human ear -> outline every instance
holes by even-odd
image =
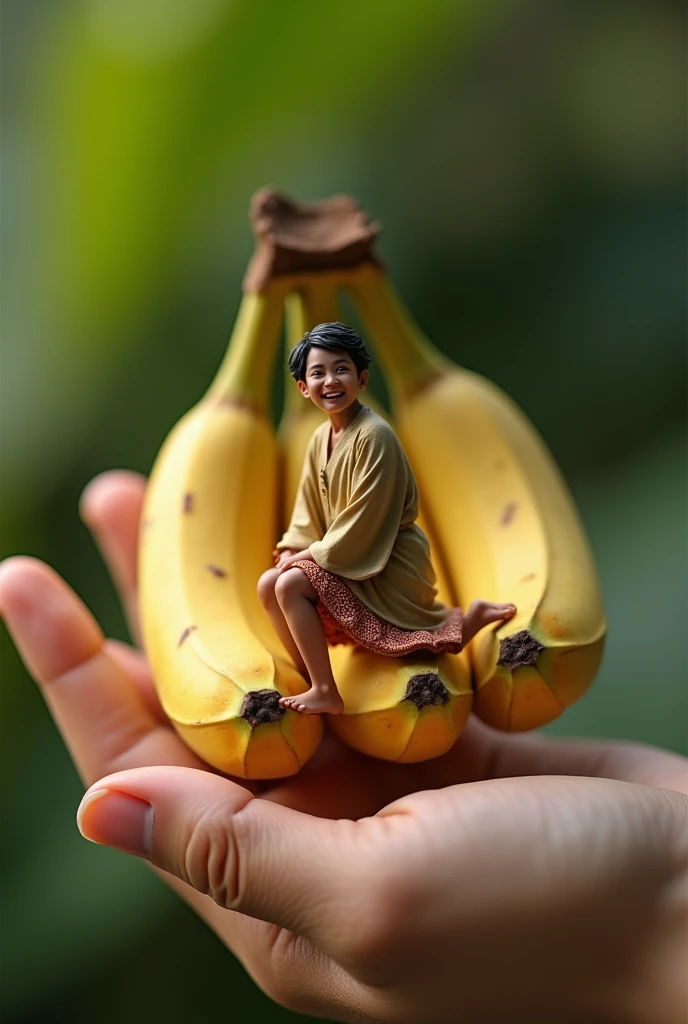
[[[367,370],[363,370],[359,377],[359,389],[364,389],[368,381],[369,374]]]
[[[302,380],[297,381],[297,385],[304,398],[309,398],[309,392],[306,383]]]

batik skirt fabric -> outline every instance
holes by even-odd
[[[401,656],[421,651],[458,653],[463,648],[462,638],[463,614],[460,608],[449,608],[447,619],[437,628],[412,630],[402,629],[381,619],[353,594],[342,578],[322,568],[311,560],[301,560],[292,564],[303,571],[318,595],[317,609],[323,623],[328,643],[332,645],[343,644],[357,644],[375,653],[392,657]]]

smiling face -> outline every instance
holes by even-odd
[[[367,370],[363,370],[359,376],[351,357],[343,352],[333,351],[313,346],[309,351],[306,366],[305,381],[299,381],[298,386],[304,396],[309,397],[317,407],[327,413],[340,412],[346,409],[357,399],[359,391],[365,386],[368,376]]]

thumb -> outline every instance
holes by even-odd
[[[103,778],[85,793],[76,815],[79,829],[86,839],[143,857],[212,898],[219,906],[286,928],[326,947],[335,939],[338,926],[332,906],[347,907],[347,893],[360,889],[355,821],[322,819],[255,797],[235,782],[201,770],[175,767],[150,767],[123,771]]]

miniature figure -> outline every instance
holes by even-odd
[[[289,368],[303,396],[327,414],[327,420],[315,430],[308,448],[290,525],[275,550],[275,567],[262,574],[257,591],[275,629],[310,688],[299,695],[281,698],[280,706],[307,714],[342,713],[343,703],[332,674],[327,644],[354,643],[391,658],[422,650],[459,652],[480,629],[490,623],[512,618],[517,608],[513,605],[474,601],[466,613],[438,602],[428,538],[415,522],[418,515],[418,490],[409,462],[391,426],[358,399],[367,382],[370,357],[363,341],[351,327],[337,322],[321,324],[306,333],[289,355]]]

